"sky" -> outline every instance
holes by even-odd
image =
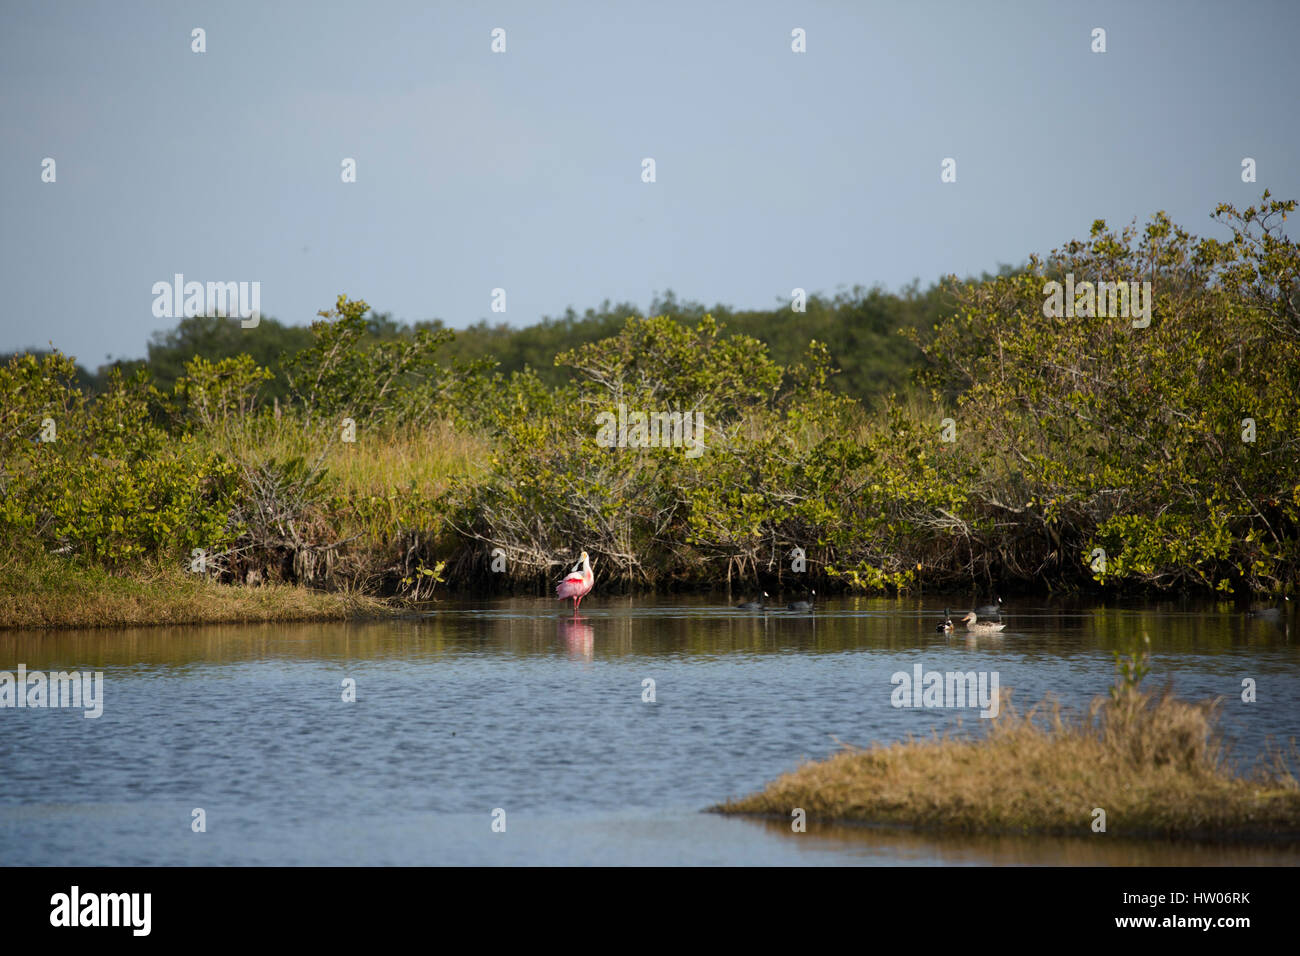
[[[1208,217],[1218,202],[1254,203],[1267,187],[1279,198],[1300,198],[1300,2],[702,2],[341,3],[3,2],[0,28],[0,352],[53,344],[92,369],[109,358],[143,356],[150,335],[177,322],[154,314],[155,282],[260,282],[262,314],[305,325],[344,292],[404,321],[439,318],[455,328],[483,319],[520,326],[607,300],[648,306],[655,296],[768,309],[800,287],[811,293],[980,273],[1085,236],[1096,218],[1118,226],[1162,210],[1197,235],[1224,235]],[[1255,159],[1257,183],[1242,182],[1244,157]],[[944,159],[956,160],[956,182],[940,181]],[[1105,29],[1105,53],[1092,52],[1094,28]],[[343,182],[343,160],[356,160],[356,182]],[[793,30],[805,30],[806,52],[793,52]],[[505,289],[505,312],[492,311],[494,289]],[[655,182],[643,182],[643,159],[654,159]],[[204,30],[205,52],[193,52],[193,29]],[[505,30],[505,52],[491,50],[496,29]]]

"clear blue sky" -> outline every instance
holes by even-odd
[[[153,317],[151,286],[178,273],[199,281],[261,281],[263,314],[304,324],[343,291],[405,321],[437,317],[457,328],[483,317],[519,325],[608,299],[646,304],[671,287],[679,298],[765,308],[797,286],[815,291],[979,272],[1084,235],[1095,218],[1121,223],[1164,209],[1196,233],[1215,233],[1208,216],[1216,202],[1252,203],[1266,186],[1282,198],[1300,197],[1300,2],[936,3],[596,3],[62,3],[6,1],[0,11],[0,351],[52,342],[93,369],[108,356],[142,356],[150,333],[175,321]],[[358,160],[358,183],[340,182],[342,158]],[[508,313],[490,312],[492,288],[507,289]],[[1244,156],[1258,160],[1258,183],[1240,181]],[[1106,28],[1107,53],[1090,52],[1092,27]],[[957,159],[957,183],[940,183],[941,160]],[[792,28],[807,30],[807,54],[790,52]],[[492,28],[506,29],[507,53],[490,53]],[[191,53],[191,28],[206,29],[207,53]],[[641,159],[655,158],[658,182],[641,183]],[[43,158],[57,160],[57,183],[40,182]]]

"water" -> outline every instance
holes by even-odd
[[[934,632],[942,601],[848,599],[820,604],[815,614],[737,612],[716,599],[596,597],[576,622],[553,601],[526,599],[448,601],[426,617],[351,624],[225,626],[38,633],[0,632],[0,669],[104,671],[104,715],[92,720],[71,709],[0,709],[0,863],[85,865],[430,864],[1296,864],[1300,848],[1210,846],[1107,838],[949,837],[870,827],[816,826],[796,835],[786,822],[728,818],[700,811],[840,748],[944,730],[979,734],[982,722],[974,710],[901,709],[891,706],[891,674],[914,669],[995,671],[1023,707],[1051,691],[1067,706],[1082,706],[1114,679],[1113,651],[1146,634],[1151,641],[1154,684],[1170,679],[1183,697],[1225,696],[1223,725],[1240,760],[1255,756],[1269,739],[1300,738],[1300,656],[1290,629],[1211,607],[1141,606],[1064,608],[1012,601],[1003,635],[976,639]],[[1240,702],[1243,677],[1257,681],[1258,702]],[[195,807],[206,813],[206,833],[190,829]],[[356,702],[342,701],[344,679],[356,680]],[[645,680],[654,680],[655,703],[642,701]],[[491,830],[496,810],[505,812],[505,833]]]

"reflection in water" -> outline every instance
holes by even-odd
[[[728,596],[640,598],[601,595],[576,619],[546,599],[448,600],[422,616],[346,624],[179,627],[71,632],[0,632],[0,670],[104,670],[104,714],[96,720],[52,709],[0,711],[0,863],[675,863],[1064,863],[1295,862],[1294,851],[1263,847],[1212,847],[1097,839],[957,837],[810,824],[808,834],[792,835],[787,823],[726,819],[701,809],[757,789],[807,759],[821,759],[839,748],[941,732],[978,735],[988,726],[971,712],[891,706],[892,674],[903,669],[996,671],[1021,708],[1052,693],[1068,708],[1082,708],[1114,679],[1113,652],[1149,635],[1155,684],[1170,680],[1184,698],[1224,697],[1223,726],[1246,764],[1269,738],[1300,737],[1300,653],[1290,639],[1290,620],[1264,622],[1216,605],[1050,605],[1007,601],[1000,635],[937,634],[933,620],[953,598],[819,599],[815,613],[738,611]],[[189,840],[189,811],[199,805],[217,822],[200,842]],[[489,813],[498,806],[509,812],[510,838],[491,835]],[[1252,705],[1239,700],[1247,676],[1266,689]],[[343,702],[339,685],[349,678],[356,683],[356,702]],[[641,698],[645,679],[654,679],[655,700]]]
[[[592,659],[594,655],[594,628],[588,623],[586,618],[571,619],[561,618],[557,622],[557,626],[570,655],[588,660]]]
[[[599,601],[577,621],[594,628],[598,655],[829,652],[869,649],[943,650],[963,647],[1063,658],[1124,649],[1147,633],[1155,655],[1168,654],[1165,664],[1179,669],[1182,651],[1196,654],[1195,662],[1248,650],[1295,662],[1290,617],[1274,622],[1216,610],[1166,605],[1062,607],[1024,605],[1006,610],[1007,631],[992,635],[931,633],[926,619],[937,614],[930,606],[948,599],[824,599],[813,613],[739,611],[696,597],[645,599],[613,597]],[[211,663],[279,657],[419,657],[489,647],[520,655],[552,652],[556,624],[566,621],[544,598],[447,602],[425,615],[373,622],[162,627],[49,632],[0,630],[0,661],[23,658],[31,668],[57,661],[104,665]]]
[[[1155,866],[1221,866],[1300,865],[1300,845],[1279,846],[1260,843],[1244,845],[1217,845],[1178,841],[1118,839],[1101,834],[1072,837],[1063,836],[983,835],[917,832],[899,828],[809,822],[806,833],[791,838],[805,839],[829,852],[842,852],[846,843],[871,856],[890,858],[902,863],[956,865]],[[791,834],[790,822],[772,819],[753,819],[749,821],[769,834]]]

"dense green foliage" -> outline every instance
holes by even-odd
[[[61,553],[73,553],[111,567],[122,567],[144,556],[179,560],[196,547],[220,547],[227,539],[227,517],[235,502],[234,468],[228,460],[197,449],[186,432],[170,433],[157,422],[169,413],[167,399],[148,383],[147,374],[111,375],[105,390],[92,404],[75,385],[76,367],[65,357],[53,353],[42,359],[21,355],[0,369],[0,395],[5,396],[0,424],[0,486],[0,524],[5,540],[34,542]]]
[[[1300,264],[1296,247],[1275,228],[1295,204],[1268,200],[1241,213],[1222,205],[1215,215],[1233,230],[1231,241],[1195,240],[1160,214],[1138,235],[1133,227],[1116,233],[1097,221],[1087,241],[1070,243],[1024,274],[964,287],[960,309],[922,349],[931,363],[921,377],[956,420],[962,436],[953,454],[978,469],[982,479],[966,483],[971,502],[955,532],[976,541],[984,562],[998,562],[1019,577],[1059,577],[1085,562],[1098,582],[1127,581],[1220,590],[1280,590],[1294,580],[1300,561]],[[1127,318],[1045,316],[1043,276],[1088,279],[1151,281],[1155,302],[1150,327],[1138,328]]]
[[[734,312],[672,302],[649,318],[596,310],[516,331],[481,325],[457,337],[434,322],[406,328],[343,296],[307,330],[264,321],[254,333],[227,319],[188,319],[150,345],[150,360],[135,369],[111,368],[93,392],[64,355],[19,355],[0,368],[0,536],[80,561],[119,568],[141,559],[175,563],[204,548],[209,573],[240,582],[276,579],[418,593],[444,570],[456,584],[546,583],[588,549],[605,584],[667,585],[752,581],[796,587],[1148,587],[1236,594],[1296,592],[1300,567],[1300,254],[1279,226],[1295,205],[1269,199],[1256,208],[1218,208],[1226,239],[1196,239],[1159,215],[1142,230],[1095,224],[1091,234],[1017,270],[894,296],[876,290],[808,300],[808,311]],[[1122,315],[1053,316],[1049,282],[1150,282],[1150,324]],[[41,441],[44,421],[57,425],[57,439]]]
[[[506,374],[532,367],[546,385],[559,386],[568,380],[564,369],[553,364],[554,355],[618,334],[629,315],[667,315],[692,326],[708,314],[733,333],[750,336],[766,344],[774,361],[783,366],[798,363],[811,338],[824,344],[839,374],[832,380],[831,389],[871,403],[906,385],[919,356],[898,333],[899,328],[929,329],[952,304],[944,285],[937,283],[922,291],[916,283],[897,293],[859,287],[830,297],[809,295],[804,312],[793,312],[789,301],[767,310],[736,310],[720,303],[710,308],[696,302],[679,302],[670,292],[655,300],[644,314],[633,304],[612,305],[607,301],[598,309],[588,309],[580,316],[570,308],[564,316],[521,329],[481,322],[459,333],[447,353],[465,360],[492,358]]]
[[[567,382],[567,371],[553,363],[555,355],[617,334],[631,315],[669,315],[686,324],[695,324],[708,313],[732,331],[763,340],[778,363],[797,363],[810,338],[825,343],[840,374],[831,385],[837,391],[870,402],[906,385],[919,357],[914,349],[896,334],[899,328],[929,329],[952,303],[943,285],[937,283],[922,291],[914,284],[897,293],[858,287],[831,297],[810,295],[803,313],[795,313],[788,302],[768,310],[736,310],[721,304],[709,308],[694,302],[679,302],[671,292],[657,298],[646,312],[630,303],[589,308],[580,315],[570,307],[564,314],[523,328],[480,321],[447,339],[438,353],[438,361],[449,369],[489,362],[506,375],[531,368],[543,383],[556,388]],[[197,355],[211,362],[246,354],[273,374],[259,392],[266,401],[289,399],[292,389],[286,363],[314,343],[313,330],[264,316],[254,331],[226,318],[199,316],[180,320],[174,329],[154,334],[144,359],[118,360],[91,372],[79,367],[79,381],[89,393],[101,391],[114,368],[130,373],[147,366],[157,387],[169,392],[185,374],[185,365]],[[374,310],[349,320],[348,343],[370,345],[414,340],[417,336],[449,337],[451,333],[439,319],[407,324]]]

